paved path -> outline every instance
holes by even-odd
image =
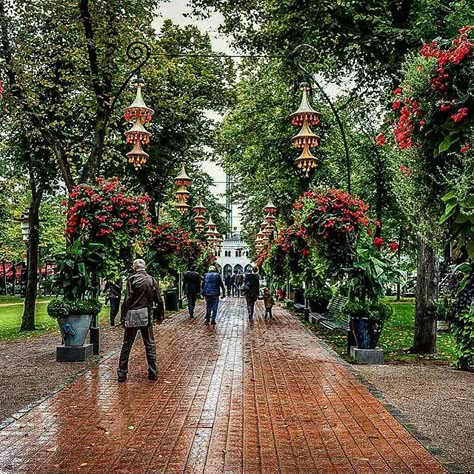
[[[144,472],[235,473],[317,473],[413,472],[433,474],[446,471],[343,366],[338,363],[296,319],[283,310],[275,310],[276,318],[270,322],[263,321],[260,306],[257,320],[251,325],[246,319],[243,300],[231,299],[222,304],[217,327],[203,325],[202,318],[190,320],[182,313],[158,328],[160,371],[160,381],[147,381],[142,344],[138,341],[127,384],[116,384],[117,355],[111,358],[29,412],[0,432],[0,473],[18,472],[53,473],[140,473]]]

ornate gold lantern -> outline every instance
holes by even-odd
[[[190,195],[189,191],[186,188],[191,185],[192,181],[190,177],[187,174],[185,168],[185,164],[183,161],[181,164],[181,170],[179,174],[175,177],[174,184],[179,187],[176,193],[176,198],[177,200],[176,207],[180,214],[187,212],[190,207],[187,203]]]
[[[149,144],[151,135],[145,128],[143,124],[151,121],[154,112],[151,108],[147,107],[143,99],[142,92],[144,85],[144,81],[140,78],[136,78],[134,84],[137,89],[135,100],[131,105],[123,110],[125,120],[129,122],[133,122],[133,126],[129,131],[125,132],[127,144],[133,144],[133,149],[126,155],[130,164],[131,163],[137,170],[147,162],[149,155],[142,150],[142,145]]]
[[[319,115],[311,106],[309,102],[308,95],[310,88],[308,83],[301,83],[302,95],[302,100],[300,106],[297,111],[291,114],[292,124],[296,126],[301,126],[300,131],[293,137],[293,141],[295,148],[302,148],[302,153],[296,160],[298,168],[304,172],[307,178],[310,173],[317,165],[317,161],[310,149],[318,146],[318,136],[311,130],[310,126],[316,126],[319,122]]]

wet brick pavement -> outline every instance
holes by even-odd
[[[125,384],[116,384],[117,354],[92,370],[0,431],[0,473],[157,473],[161,472],[216,473],[318,473],[386,473],[438,473],[446,471],[387,411],[379,401],[307,331],[297,319],[284,310],[276,308],[274,321],[263,321],[260,301],[255,323],[247,322],[244,299],[229,299],[221,304],[217,327],[205,326],[201,314],[192,321],[183,312],[157,328],[160,379],[156,382],[147,381],[142,342],[137,341],[130,366],[129,381]]]

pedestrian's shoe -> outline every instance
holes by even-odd
[[[124,383],[128,380],[127,379],[126,375],[120,374],[119,374],[117,379],[118,383]]]
[[[148,379],[152,381],[157,381],[158,379],[158,374],[156,374],[148,373]]]
[[[208,325],[210,321],[207,317],[205,320],[206,325],[207,323]]]
[[[212,325],[216,325],[216,320],[214,319],[212,319],[211,323]]]

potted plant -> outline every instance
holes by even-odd
[[[393,242],[386,245],[382,238],[376,237],[373,242],[362,241],[356,251],[352,266],[346,269],[347,277],[344,285],[348,293],[349,298],[342,310],[350,319],[351,328],[358,347],[362,349],[374,349],[378,342],[384,323],[392,315],[391,307],[381,301],[385,294],[386,285],[400,281],[402,275],[393,256],[398,248],[397,244]]]
[[[308,301],[311,312],[318,313],[322,313],[325,311],[332,296],[332,289],[328,286],[322,282],[318,284],[310,287],[305,290],[305,296]]]
[[[93,318],[99,314],[102,305],[96,300],[77,300],[69,301],[62,297],[51,300],[47,307],[48,315],[57,320],[62,337],[65,346],[83,346]]]
[[[385,322],[392,314],[392,307],[388,304],[378,301],[368,301],[362,302],[349,300],[341,310],[343,315],[346,315],[351,322],[351,328],[358,348],[365,349],[375,349],[378,343]]]

